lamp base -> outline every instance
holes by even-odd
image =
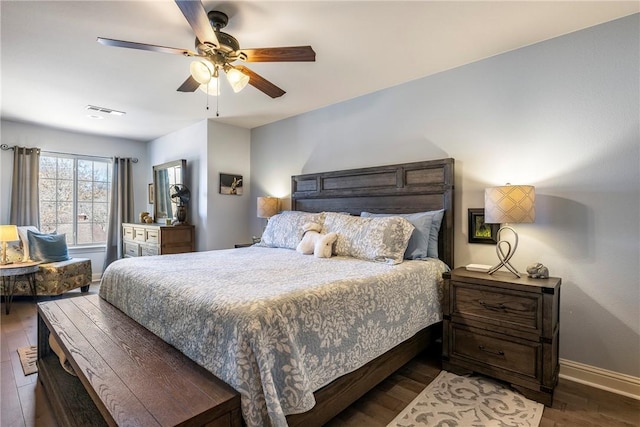
[[[7,261],[7,243],[8,242],[4,241],[2,243],[2,256],[0,260],[0,265],[6,265],[11,264],[14,262],[12,261]]]
[[[498,230],[497,234],[498,242],[496,246],[496,252],[500,262],[489,270],[488,274],[493,274],[501,268],[504,267],[520,279],[521,275],[516,268],[511,265],[509,261],[515,253],[518,243],[518,235],[512,227],[504,226]],[[513,247],[509,241],[501,239],[501,232],[504,230],[508,230],[512,232],[515,238]],[[504,245],[507,247],[506,254],[502,247]]]

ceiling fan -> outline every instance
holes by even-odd
[[[267,48],[240,49],[239,42],[232,36],[219,30],[228,24],[228,15],[219,11],[206,12],[200,0],[174,0],[196,35],[195,45],[196,51],[98,37],[97,42],[103,45],[182,55],[195,58],[190,67],[191,74],[177,90],[183,92],[193,92],[199,88],[209,95],[219,95],[219,74],[223,71],[236,94],[249,84],[273,98],[281,97],[285,91],[243,65],[233,65],[236,60],[247,62],[315,62],[315,53],[311,46],[273,47]]]

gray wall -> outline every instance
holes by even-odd
[[[196,250],[201,251],[207,250],[233,248],[236,243],[251,242],[248,227],[250,204],[250,131],[209,120],[203,120],[192,125],[149,142],[150,164],[155,165],[178,159],[185,159],[187,163],[187,185],[191,191],[191,199],[188,206],[188,221],[196,227]],[[219,173],[239,174],[243,176],[243,196],[219,195]],[[152,179],[151,166],[148,173],[150,183]]]
[[[456,158],[456,195],[455,200],[456,266],[474,263],[495,264],[495,246],[467,244],[467,208],[483,208],[483,188],[506,183],[536,185],[537,197],[536,224],[519,224],[520,246],[512,262],[521,270],[534,260],[546,264],[553,275],[562,277],[560,357],[632,376],[640,376],[640,269],[640,161],[639,98],[640,48],[638,38],[639,15],[635,15],[534,45],[252,130],[251,137],[252,195],[290,195],[290,175],[450,157]],[[260,235],[263,223],[252,217],[250,233]]]

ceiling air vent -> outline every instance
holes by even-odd
[[[86,105],[86,109],[90,111],[113,115],[121,116],[126,114],[126,112],[124,112],[107,108],[90,105]]]

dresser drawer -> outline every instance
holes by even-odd
[[[159,232],[156,228],[155,230],[147,230],[146,232],[146,236],[145,241],[148,243],[158,243],[159,241]]]
[[[454,324],[450,324],[450,354],[452,358],[462,358],[476,365],[487,365],[501,371],[509,371],[514,374],[538,380],[540,376],[539,366],[542,347],[540,343],[528,341],[480,330],[462,327]]]
[[[141,246],[141,254],[142,256],[146,256],[159,255],[159,250],[158,246],[142,245]]]
[[[140,256],[140,247],[137,243],[125,241],[123,244],[123,255],[126,257],[136,257]]]
[[[146,232],[145,228],[134,227],[134,231],[133,240],[140,242],[145,242],[146,240]]]
[[[123,239],[126,240],[133,240],[134,232],[134,231],[133,227],[123,227]]]
[[[453,291],[452,298],[453,308],[451,314],[460,320],[482,322],[532,332],[539,332],[542,327],[542,321],[541,298],[540,294],[522,292],[501,289],[478,285],[469,285],[458,282],[453,282]]]

